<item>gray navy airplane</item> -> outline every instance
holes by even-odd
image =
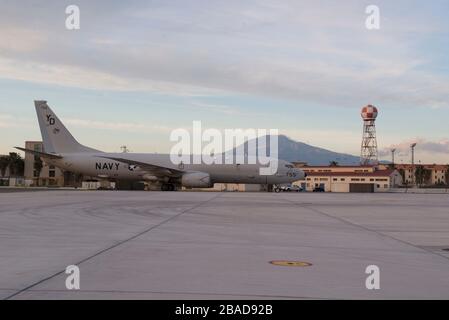
[[[134,153],[108,153],[79,144],[45,101],[34,101],[43,142],[44,148],[43,152],[16,147],[18,149],[39,156],[48,164],[53,165],[63,170],[79,173],[87,176],[110,180],[121,179],[139,181],[155,184],[163,191],[173,191],[183,186],[189,188],[211,188],[216,183],[269,184],[285,184],[304,179],[305,175],[303,171],[295,167],[290,163],[279,159],[277,172],[271,175],[260,175],[259,170],[263,166],[259,164],[174,164],[171,160],[169,154]]]

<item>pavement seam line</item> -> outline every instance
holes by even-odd
[[[217,193],[217,195],[179,213],[166,219],[161,222],[146,229],[126,239],[120,241],[85,258],[74,264],[78,266],[83,263],[102,254],[119,246],[135,239],[175,219],[182,215],[200,207],[205,204],[210,202],[216,199],[222,195]],[[2,299],[4,300],[8,300],[32,288],[65,272],[65,269],[57,272],[26,287]]]
[[[219,293],[209,292],[171,291],[157,291],[135,290],[137,291],[129,290],[84,290],[80,291],[73,291],[70,293],[113,293],[136,294],[144,294],[148,293],[153,294],[168,294],[191,295],[206,295],[221,296],[219,295],[228,296],[232,296],[255,297],[277,298],[300,299],[315,299],[328,300],[336,298],[320,297],[297,296],[279,295],[250,294],[238,293]],[[66,290],[57,290],[31,289],[30,292],[69,292]]]
[[[364,230],[370,232],[374,233],[380,236],[393,240],[397,241],[421,251],[424,251],[433,255],[436,255],[445,259],[449,261],[449,257],[444,255],[415,245],[404,240],[398,239],[392,236],[364,226],[347,220],[343,218],[334,216],[312,207],[306,205],[302,205],[291,200],[283,197],[283,199],[297,206],[308,209],[314,212],[339,221]]]

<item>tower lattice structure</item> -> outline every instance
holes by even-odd
[[[368,105],[362,108],[361,114],[363,121],[363,131],[361,147],[361,152],[360,161],[361,165],[374,165],[378,164],[378,157],[377,142],[375,122],[378,114],[377,108],[371,105]]]

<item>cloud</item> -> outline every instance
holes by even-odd
[[[13,123],[11,121],[12,117],[8,115],[0,114],[0,128],[9,128],[13,126]]]
[[[31,119],[26,119],[14,117],[13,115],[9,114],[0,114],[0,128],[29,128],[33,125]]]
[[[232,116],[255,116],[254,112],[246,112],[243,108],[229,105],[218,104],[214,103],[209,103],[194,101],[186,106],[186,108],[199,110],[221,114]],[[256,116],[268,116],[268,114],[258,111]]]
[[[418,106],[434,108],[449,108],[449,79],[447,73],[431,71],[439,66],[432,50],[427,49],[427,44],[445,28],[438,19],[430,19],[426,10],[395,14],[397,8],[386,2],[379,2],[384,19],[381,30],[371,33],[364,28],[364,4],[358,1],[348,1],[343,3],[299,1],[285,2],[252,0],[247,2],[238,1],[186,3],[182,1],[168,2],[153,2],[133,1],[127,6],[109,2],[80,1],[81,17],[81,31],[66,31],[63,22],[64,3],[44,3],[36,11],[9,1],[2,10],[6,16],[0,23],[0,37],[18,41],[16,46],[0,46],[0,75],[8,78],[86,88],[153,92],[184,95],[218,95],[226,93],[239,93],[288,99],[342,107],[358,105],[368,100],[393,106]],[[13,36],[8,35],[8,30],[13,30]],[[399,7],[406,4],[398,2]]]
[[[142,91],[150,91],[155,93],[188,96],[196,97],[201,96],[206,96],[219,93],[219,91],[171,82],[159,81],[153,81],[150,79],[136,79],[117,76],[109,73],[87,68],[68,65],[61,65],[48,63],[32,62],[24,62],[9,58],[5,59],[0,56],[0,77],[5,77],[18,80],[32,81],[42,83],[75,87],[96,90]]]
[[[2,40],[0,43],[0,52],[8,50],[8,51],[24,53],[28,52],[32,52],[45,45],[47,41],[47,38],[45,34],[34,30],[17,27],[5,27],[0,32],[0,36]]]
[[[433,141],[427,140],[423,138],[417,138],[404,141],[398,144],[394,144],[387,148],[379,150],[379,156],[386,156],[391,155],[391,149],[396,149],[395,153],[399,156],[408,156],[411,154],[411,150],[410,146],[413,142],[417,144],[415,148],[417,152],[436,154],[435,153],[444,155],[449,156],[449,139],[442,139],[437,141]]]
[[[103,130],[112,130],[122,132],[132,132],[155,133],[155,132],[162,133],[167,133],[173,129],[168,127],[162,126],[150,126],[143,124],[139,123],[127,122],[109,122],[90,120],[73,118],[69,118],[64,120],[64,122],[71,126]]]
[[[161,133],[166,134],[170,133],[173,128],[159,125],[152,125],[150,126],[145,124],[134,122],[123,122],[103,121],[99,121],[87,119],[73,118],[65,118],[63,121],[65,125],[76,127],[93,129],[98,130],[111,130],[119,132],[129,132],[152,133]],[[37,126],[37,121],[32,119],[24,118],[20,118],[10,114],[0,114],[0,128],[32,128]]]

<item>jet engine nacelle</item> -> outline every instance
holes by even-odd
[[[191,173],[187,173],[182,176],[181,182],[184,187],[199,188],[207,188],[212,187],[211,179],[209,174],[201,172],[193,172]]]
[[[152,182],[160,180],[157,178],[159,177],[153,176],[155,175],[145,174],[143,177],[143,178],[145,181],[149,181]]]

